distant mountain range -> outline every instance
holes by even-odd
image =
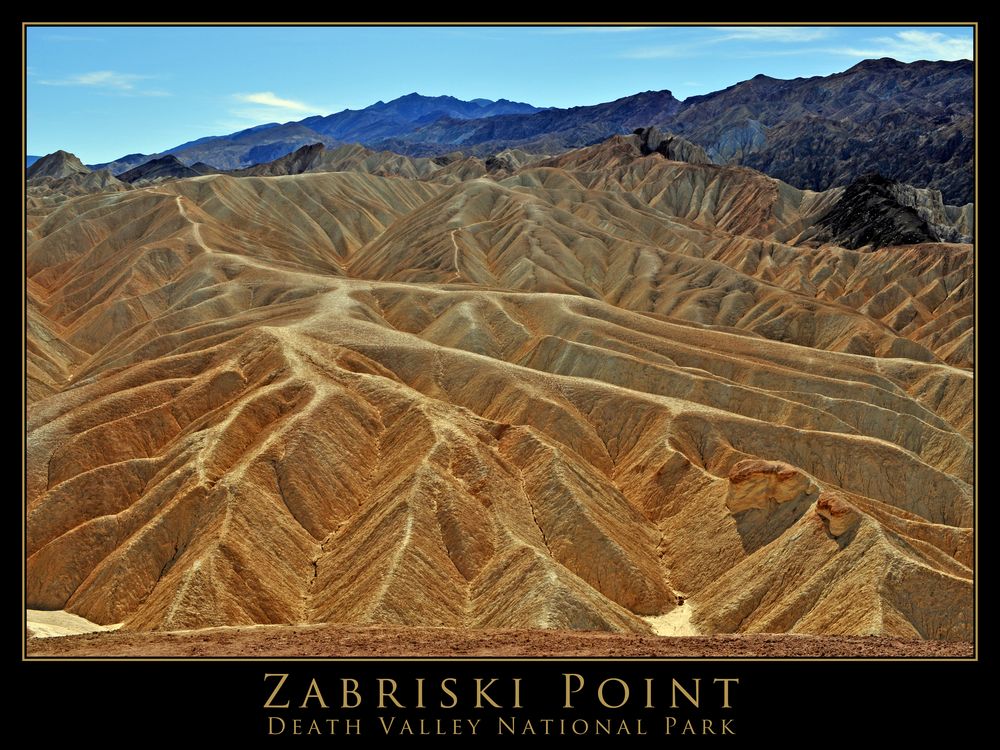
[[[600,105],[542,109],[525,103],[479,99],[466,102],[449,96],[429,97],[414,93],[389,102],[283,124],[266,124],[224,136],[200,138],[156,154],[131,154],[105,164],[89,165],[121,175],[156,158],[172,155],[185,166],[234,170],[268,163],[312,144],[334,147],[348,142],[410,156],[439,157],[447,154],[486,157],[511,148],[534,154],[555,154],[653,125],[681,136],[704,150],[713,163],[747,165],[801,188],[820,190],[848,183],[874,171],[890,179],[940,190],[946,203],[962,205],[973,201],[973,64],[969,61],[903,63],[886,58],[866,61],[832,76],[780,80],[760,75],[717,92],[680,101],[668,90],[643,92]]]
[[[176,146],[159,154],[129,154],[111,162],[91,165],[93,169],[110,168],[116,175],[160,156],[173,155],[189,166],[200,161],[225,170],[242,168],[268,162],[292,152],[303,146],[318,143],[334,146],[347,142],[365,144],[411,132],[429,123],[444,119],[455,122],[476,118],[489,118],[503,115],[536,113],[542,110],[529,104],[500,100],[479,99],[464,101],[448,96],[429,97],[413,93],[387,103],[380,101],[361,110],[347,110],[328,116],[313,116],[299,122],[261,125],[224,136],[205,137]]]

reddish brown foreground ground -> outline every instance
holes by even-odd
[[[218,629],[166,633],[144,632],[101,632],[53,638],[29,638],[27,645],[28,656],[113,656],[136,657],[150,656],[329,657],[415,656],[436,657],[530,657],[551,656],[598,657],[972,657],[972,643],[901,640],[891,638],[840,636],[823,637],[780,635],[729,635],[705,637],[646,637],[595,632],[523,630],[491,630],[475,631],[438,628],[371,628],[318,625],[299,627],[280,626]]]

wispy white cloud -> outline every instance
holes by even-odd
[[[251,104],[256,104],[279,109],[284,109],[299,112],[307,112],[316,109],[300,101],[280,97],[269,91],[246,94],[235,94],[234,98],[239,101]]]
[[[281,122],[298,119],[308,115],[327,114],[330,110],[301,101],[282,97],[270,91],[265,92],[243,93],[232,95],[232,99],[242,105],[254,105],[252,106],[239,106],[230,110],[229,114],[239,120],[242,127],[270,122]]]
[[[973,59],[973,42],[971,37],[950,36],[941,32],[932,32],[917,30],[907,30],[888,36],[873,37],[870,41],[870,46],[837,48],[826,50],[831,53],[855,57],[877,58],[891,57],[907,63],[916,60],[944,60]]]
[[[676,44],[632,48],[619,53],[618,57],[645,60],[650,59],[687,59],[712,55],[724,55],[729,59],[751,59],[823,54],[829,54],[863,58],[891,57],[904,62],[919,60],[953,60],[973,58],[973,43],[971,35],[955,35],[934,31],[911,29],[839,46],[830,46],[835,29],[819,27],[715,27],[709,30],[713,33],[695,42],[687,41]]]
[[[765,45],[751,52],[745,50],[738,56],[743,57],[771,56],[780,48],[772,45],[792,44],[817,41],[828,37],[832,30],[827,28],[811,27],[765,27],[761,26],[747,27],[713,27],[707,30],[710,34],[696,41],[687,41],[683,43],[636,48],[624,51],[619,57],[635,59],[686,58],[719,53],[713,46],[736,42],[750,42]]]
[[[59,79],[47,79],[39,82],[44,85],[63,86],[92,86],[125,90],[135,89],[135,82],[147,77],[142,75],[118,73],[113,71],[97,71],[74,75]]]
[[[775,27],[753,26],[751,27],[719,27],[714,29],[719,35],[707,41],[714,43],[733,41],[751,41],[777,43],[797,43],[813,41],[829,37],[832,29],[817,27],[803,27],[789,26]]]
[[[139,82],[153,78],[153,76],[124,73],[113,71],[93,71],[60,78],[39,80],[40,84],[50,86],[88,87],[108,93],[137,96],[170,96],[169,92],[158,89],[148,89],[137,86]]]

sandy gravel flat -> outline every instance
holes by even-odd
[[[973,653],[971,642],[916,641],[877,637],[758,635],[696,636],[686,637],[623,635],[599,632],[524,630],[463,630],[444,628],[375,628],[314,625],[237,627],[163,633],[97,632],[54,638],[29,638],[27,646],[28,656],[124,656],[131,657],[154,656],[189,657],[199,656],[284,657],[400,656],[513,657],[567,656],[578,657],[972,657]]]
[[[48,611],[27,609],[26,613],[29,637],[39,638],[58,637],[94,632],[116,630],[121,624],[105,626],[99,625],[77,615],[60,610]]]
[[[701,634],[697,628],[692,622],[693,607],[690,601],[686,601],[685,603],[675,608],[668,613],[662,615],[643,617],[645,621],[650,624],[657,636],[696,636]]]

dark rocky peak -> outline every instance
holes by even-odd
[[[842,73],[845,75],[857,72],[884,72],[896,69],[905,68],[906,64],[890,57],[883,57],[883,58],[863,60]]]
[[[898,199],[899,183],[876,173],[868,173],[848,185],[840,198],[829,212],[816,223],[822,228],[816,236],[819,241],[830,242],[851,249],[869,248],[873,250],[888,246],[915,244],[940,241],[938,234],[913,206],[905,205]]]
[[[118,179],[128,183],[134,183],[141,180],[157,180],[200,176],[199,172],[185,165],[175,155],[169,154],[148,161],[119,175]]]
[[[639,147],[643,157],[657,152],[670,160],[706,164],[712,162],[702,148],[679,136],[669,133],[663,133],[656,126],[636,129],[633,134],[639,137]]]
[[[61,178],[76,174],[87,174],[91,171],[73,154],[62,150],[58,150],[40,158],[28,169],[26,175],[29,180],[34,178],[47,177]]]

